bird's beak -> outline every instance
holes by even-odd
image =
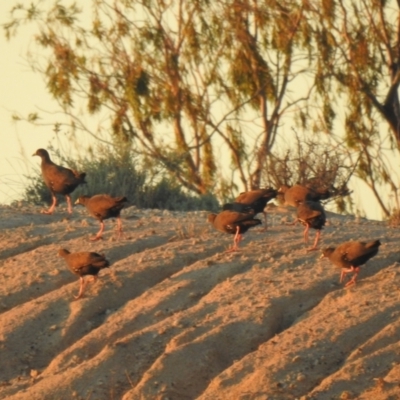
[[[322,253],[319,258],[320,259],[326,258],[324,257],[326,256]]]
[[[34,155],[33,153],[32,156],[36,156],[37,155],[35,151]]]

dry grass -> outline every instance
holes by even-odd
[[[283,185],[291,186],[299,184],[311,187],[315,189],[334,189],[338,191],[344,190],[354,170],[355,166],[348,162],[347,155],[341,149],[330,144],[325,144],[314,137],[301,137],[296,134],[294,144],[292,141],[286,148],[270,157],[265,174],[263,185],[268,186],[279,187]]]

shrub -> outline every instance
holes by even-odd
[[[310,138],[300,137],[296,134],[294,143],[291,143],[288,148],[270,157],[265,171],[263,183],[265,187],[269,186],[278,188],[284,185],[291,186],[298,184],[315,189],[329,189],[339,211],[343,211],[347,208],[343,196],[350,193],[347,187],[347,184],[354,171],[356,166],[349,162],[348,155],[340,148],[325,144],[314,137]]]
[[[105,193],[114,196],[126,195],[130,204],[142,208],[155,208],[184,211],[205,209],[212,210],[218,209],[218,202],[213,195],[194,196],[189,194],[181,187],[160,174],[156,174],[142,167],[137,157],[127,151],[119,153],[115,151],[111,152],[108,148],[100,147],[96,148],[96,152],[89,151],[87,157],[79,159],[73,159],[63,156],[53,148],[49,147],[50,156],[55,163],[71,168],[80,172],[86,172],[86,178],[87,184],[79,186],[71,195],[73,201],[81,195],[92,195]],[[28,183],[22,199],[34,204],[51,203],[51,196],[49,190],[45,185],[38,167],[32,176],[27,176]],[[58,196],[59,201],[65,201],[64,196]]]
[[[312,139],[300,138],[296,135],[296,142],[287,149],[280,153],[274,155],[269,158],[265,179],[271,184],[276,187],[284,185],[291,186],[295,184],[307,185],[317,187],[341,187],[346,185],[354,167],[347,163],[347,154],[337,148],[322,143]]]

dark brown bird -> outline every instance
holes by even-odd
[[[303,234],[305,243],[308,244],[308,239],[309,229],[312,228],[317,230],[316,236],[314,242],[313,246],[307,250],[310,251],[317,250],[317,245],[319,241],[322,229],[326,222],[326,215],[323,207],[319,202],[307,201],[303,202],[305,203],[300,203],[297,208],[297,218],[295,223],[298,221],[305,225],[305,229]]]
[[[364,264],[378,253],[381,243],[378,239],[373,241],[367,242],[351,241],[343,243],[335,248],[331,247],[324,249],[322,252],[321,258],[327,257],[335,265],[341,268],[340,282],[342,282],[345,275],[352,272],[354,273],[350,281],[344,286],[348,286],[356,283],[357,276],[360,270],[360,266]]]
[[[243,234],[249,229],[262,223],[261,220],[254,218],[254,214],[248,213],[242,213],[234,211],[225,210],[217,214],[208,214],[208,221],[211,222],[216,229],[223,232],[235,235],[233,241],[234,243],[232,248],[227,251],[237,251]]]
[[[283,197],[284,201],[284,205],[289,205],[294,207],[298,207],[298,205],[307,201],[311,201],[318,202],[325,199],[329,198],[330,194],[329,190],[325,189],[315,190],[305,186],[299,185],[295,185],[291,187],[284,185],[278,189],[278,193]]]
[[[78,185],[85,184],[85,173],[79,173],[73,170],[55,164],[51,160],[47,150],[43,149],[39,149],[32,155],[41,157],[41,169],[43,178],[46,185],[50,190],[52,198],[52,204],[48,210],[42,212],[46,214],[52,214],[57,204],[56,194],[64,195],[67,201],[68,211],[71,215],[72,210],[70,194],[75,190]]]
[[[228,210],[235,211],[243,213],[253,212],[255,215],[262,212],[264,215],[264,229],[262,230],[267,230],[267,214],[264,210],[268,202],[277,196],[278,192],[277,190],[270,188],[264,189],[258,189],[240,193],[240,195],[235,199],[233,203],[228,203],[223,206],[223,210]]]
[[[100,221],[100,229],[94,238],[89,239],[93,241],[101,239],[104,229],[104,224],[103,220],[111,218],[116,218],[117,222],[118,240],[122,234],[122,224],[120,216],[120,212],[124,207],[126,202],[128,201],[126,197],[112,197],[106,194],[99,194],[91,197],[87,196],[81,196],[76,200],[75,204],[80,204],[85,206],[88,210],[89,214]]]
[[[93,252],[81,252],[71,253],[65,249],[59,249],[58,255],[64,258],[69,268],[72,272],[80,277],[80,287],[79,291],[78,296],[73,296],[77,299],[81,298],[85,289],[87,282],[84,278],[85,275],[92,275],[92,281],[95,282],[98,274],[101,269],[110,267],[109,261],[105,258],[104,254],[100,254]]]

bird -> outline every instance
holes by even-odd
[[[254,216],[255,215],[261,212],[264,214],[264,231],[267,230],[267,214],[264,210],[268,202],[277,196],[278,191],[272,188],[268,188],[264,189],[257,189],[240,193],[240,195],[235,199],[233,203],[228,203],[223,205],[223,210],[228,210],[240,212],[245,213],[254,212]]]
[[[215,228],[220,231],[231,234],[235,234],[233,241],[233,247],[226,251],[230,252],[238,251],[239,244],[242,239],[242,235],[249,229],[255,226],[262,224],[261,220],[254,218],[254,213],[243,213],[229,210],[225,210],[217,214],[213,213],[208,215],[208,222],[212,223]]]
[[[298,207],[299,204],[307,201],[311,201],[318,202],[322,200],[330,198],[330,191],[327,189],[322,189],[315,190],[308,187],[297,184],[291,187],[286,185],[282,185],[278,190],[278,194],[282,196],[284,201],[284,205],[290,205],[288,206]]]
[[[322,254],[320,258],[329,258],[334,265],[341,268],[340,283],[342,282],[346,274],[353,272],[353,275],[349,282],[344,286],[346,287],[355,284],[357,276],[360,271],[360,266],[364,264],[378,253],[381,243],[379,239],[367,242],[357,241],[350,241],[343,243],[336,247],[329,247],[322,250]]]
[[[70,194],[81,184],[85,184],[86,172],[79,173],[71,169],[58,165],[51,161],[48,151],[44,149],[39,149],[32,155],[41,157],[41,170],[44,181],[46,185],[50,190],[52,198],[52,204],[48,210],[42,212],[46,214],[52,214],[57,204],[56,194],[64,195],[67,201],[68,213],[71,214],[72,210]]]
[[[76,204],[84,205],[88,209],[89,214],[100,221],[100,229],[96,236],[89,240],[95,241],[101,239],[104,229],[104,224],[103,220],[111,218],[117,218],[117,223],[118,239],[122,236],[122,224],[120,216],[120,211],[124,208],[125,204],[128,200],[125,196],[115,197],[105,194],[98,194],[91,197],[85,195],[78,197],[75,203]]]
[[[309,229],[312,228],[317,230],[313,246],[307,250],[310,251],[317,250],[317,246],[319,241],[322,229],[326,222],[326,215],[323,206],[319,202],[311,201],[306,201],[299,204],[297,208],[297,218],[295,223],[298,221],[305,225],[305,229],[303,234],[305,243],[308,244],[308,237]]]
[[[84,292],[87,282],[83,277],[87,275],[92,275],[92,280],[94,283],[97,279],[97,276],[100,270],[104,268],[108,268],[110,265],[109,261],[106,259],[104,254],[100,254],[93,252],[81,252],[71,253],[66,249],[60,249],[58,253],[59,256],[64,258],[69,268],[72,272],[80,277],[80,287],[79,291],[78,296],[73,296],[77,299],[81,298]]]

